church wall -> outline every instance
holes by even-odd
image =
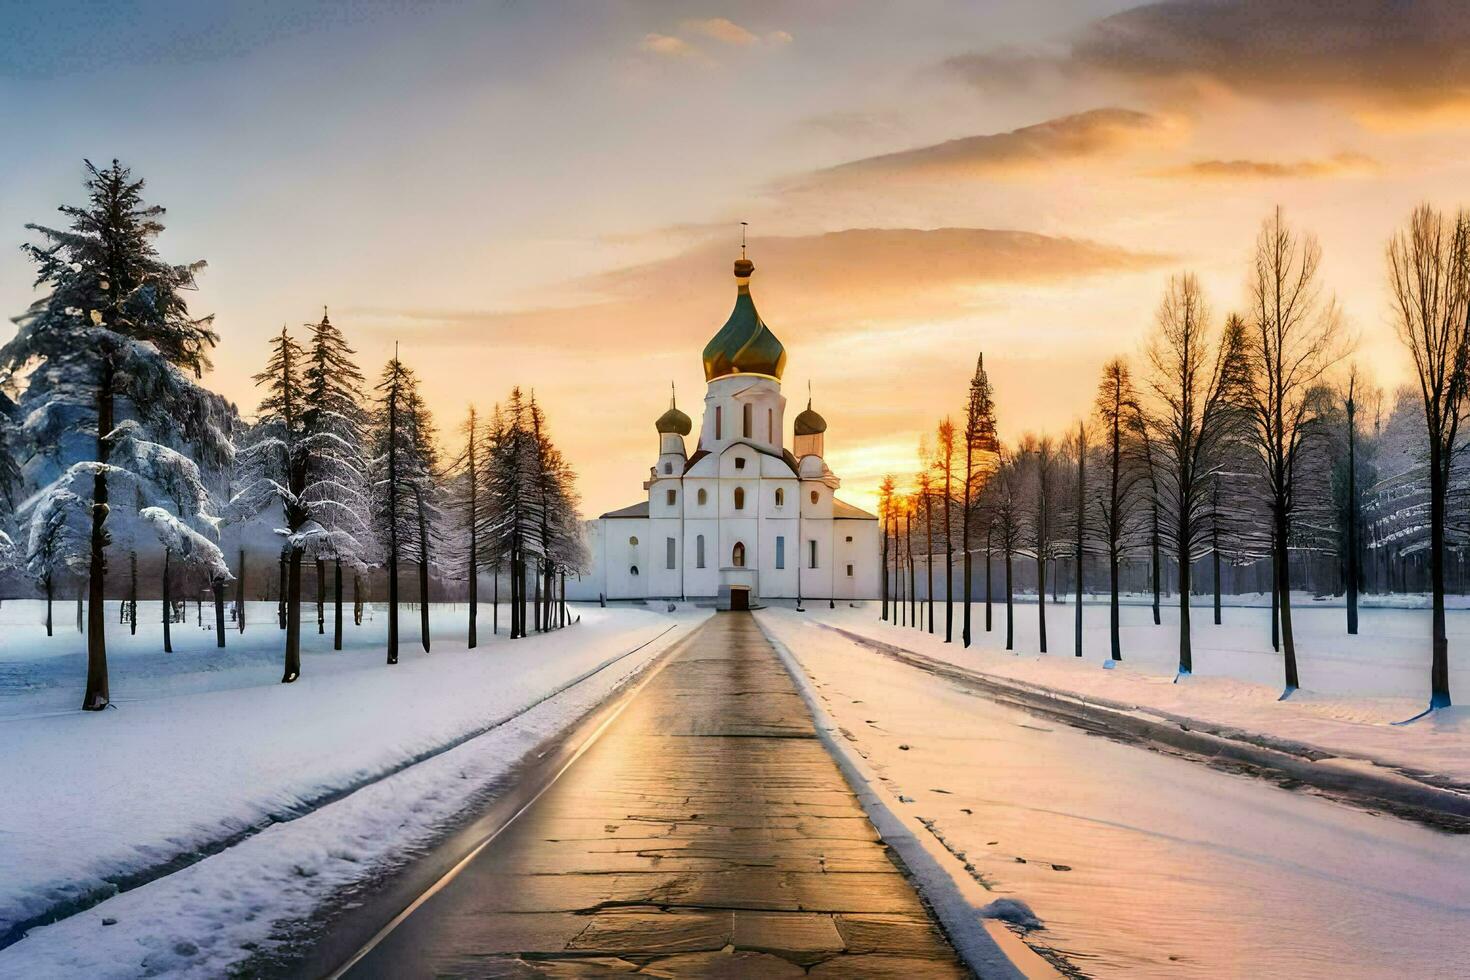
[[[721,563],[719,551],[718,522],[711,518],[685,520],[685,583],[686,595],[693,597],[712,597],[717,596]],[[702,534],[705,539],[705,568],[698,568],[698,538]]]
[[[761,536],[760,593],[763,598],[787,598],[796,596],[798,550],[797,545],[798,521],[793,517],[782,519],[766,519],[761,521],[760,532]],[[784,538],[784,568],[776,568],[778,536]]]
[[[620,518],[605,521],[605,591],[609,599],[641,598],[647,595],[647,577],[649,566],[650,521],[642,518]],[[637,575],[631,570],[636,567]]]
[[[647,596],[666,597],[679,597],[682,589],[681,578],[680,547],[681,519],[676,518],[651,518],[648,547],[649,566],[645,574],[645,588]],[[667,540],[671,538],[675,541],[675,568],[668,568]]]

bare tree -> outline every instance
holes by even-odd
[[[1088,525],[1087,510],[1087,475],[1086,460],[1089,451],[1086,424],[1079,421],[1075,447],[1076,458],[1075,477],[1075,503],[1073,521],[1075,536],[1075,580],[1074,655],[1080,658],[1083,654],[1083,582],[1085,542]]]
[[[1055,517],[1054,512],[1058,462],[1057,448],[1051,436],[1027,434],[1022,440],[1019,449],[1019,460],[1024,463],[1028,482],[1027,491],[1031,505],[1026,518],[1026,526],[1030,533],[1029,543],[1033,551],[1036,563],[1036,580],[1038,615],[1038,635],[1039,653],[1047,652],[1045,600],[1046,562],[1051,556]]]
[[[1422,398],[1428,441],[1430,535],[1429,557],[1432,606],[1431,710],[1451,705],[1444,599],[1446,499],[1460,421],[1466,410],[1467,371],[1470,367],[1470,215],[1462,211],[1453,220],[1425,204],[1415,210],[1406,228],[1397,233],[1386,247],[1396,330],[1412,357]]]
[[[1179,570],[1179,675],[1186,676],[1193,672],[1190,627],[1190,561],[1205,542],[1210,523],[1206,520],[1213,478],[1226,443],[1238,432],[1244,324],[1231,317],[1213,350],[1208,337],[1208,310],[1198,281],[1192,273],[1172,277],[1157,313],[1155,332],[1147,347],[1153,405],[1147,421],[1161,499],[1162,537],[1173,547]]]
[[[1244,335],[1244,349],[1248,370],[1244,390],[1251,420],[1251,441],[1264,477],[1263,485],[1272,522],[1272,552],[1285,671],[1285,698],[1299,687],[1292,618],[1289,549],[1298,485],[1297,472],[1304,445],[1319,422],[1322,400],[1313,396],[1325,373],[1344,355],[1341,321],[1335,301],[1323,298],[1319,279],[1321,248],[1313,235],[1300,236],[1285,225],[1279,206],[1264,223],[1256,243],[1255,258],[1250,280],[1251,321]]]
[[[934,525],[933,515],[934,493],[934,459],[926,436],[921,439],[918,455],[920,465],[916,477],[917,506],[922,506],[924,516],[926,593],[925,604],[927,611],[927,631],[932,634],[934,630],[934,615],[933,541]]]
[[[951,643],[953,638],[953,562],[954,542],[952,525],[954,470],[956,451],[956,432],[952,420],[947,417],[938,425],[935,461],[935,465],[941,475],[943,487],[942,493],[943,507],[945,558],[945,643]]]
[[[879,490],[879,514],[882,525],[882,554],[881,558],[882,576],[881,600],[882,604],[881,620],[889,621],[891,589],[888,569],[889,563],[890,542],[892,535],[892,518],[894,510],[895,478],[890,474],[886,474],[882,479]],[[897,619],[896,610],[893,618]]]
[[[1130,436],[1140,412],[1139,401],[1127,362],[1115,358],[1104,366],[1095,404],[1095,415],[1104,443],[1103,447],[1105,471],[1096,493],[1098,515],[1107,550],[1109,566],[1111,660],[1122,660],[1120,634],[1119,568],[1122,555],[1133,528],[1139,485],[1144,472],[1130,457]]]

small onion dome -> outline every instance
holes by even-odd
[[[813,410],[809,401],[807,408],[796,417],[794,425],[794,432],[796,436],[818,435],[825,432],[827,424],[824,418],[818,413]]]
[[[681,436],[688,436],[692,430],[691,418],[675,407],[670,407],[656,422],[656,429],[661,434],[677,434]]]

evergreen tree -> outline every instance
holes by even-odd
[[[23,247],[38,267],[34,285],[48,289],[17,322],[19,332],[0,351],[0,381],[12,381],[25,368],[19,402],[28,443],[45,457],[40,490],[24,518],[52,514],[63,495],[90,508],[87,574],[88,609],[87,622],[88,669],[83,709],[100,711],[110,703],[103,616],[109,519],[118,515],[109,493],[119,481],[134,486],[134,498],[145,505],[170,496],[168,488],[187,484],[188,517],[168,515],[167,527],[182,533],[188,523],[212,530],[214,521],[198,462],[220,466],[231,457],[227,404],[197,384],[217,339],[209,317],[191,317],[184,296],[205,264],[173,265],[161,260],[154,246],[165,210],[143,202],[144,183],[115,161],[104,170],[86,162],[88,203],[59,209],[70,221],[66,229],[27,225],[45,241]]]
[[[992,394],[981,354],[977,358],[976,368],[970,383],[964,432],[965,452],[963,487],[962,545],[964,606],[962,628],[963,645],[969,647],[971,640],[972,536],[975,512],[988,480],[997,465],[999,452]]]
[[[277,530],[283,535],[281,600],[286,638],[282,683],[291,683],[300,677],[300,624],[301,560],[308,544],[321,530],[312,521],[305,494],[308,471],[308,452],[304,414],[305,353],[284,327],[271,341],[271,352],[265,370],[254,376],[255,384],[265,390],[248,444],[242,454],[245,485],[231,502],[231,511],[242,517],[278,504],[285,527]]]
[[[366,419],[362,404],[363,376],[354,362],[354,352],[324,310],[321,321],[306,325],[311,334],[302,372],[302,450],[304,454],[304,479],[301,498],[305,509],[321,532],[310,543],[320,566],[325,559],[333,562],[334,649],[342,650],[342,564],[345,559],[357,572],[365,568],[365,559],[372,549],[364,447]],[[323,591],[319,573],[318,603]]]

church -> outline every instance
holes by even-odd
[[[703,349],[703,365],[707,384],[702,421],[692,454],[686,442],[693,424],[671,397],[669,409],[655,421],[659,453],[644,485],[647,499],[587,522],[591,568],[569,591],[575,598],[716,600],[720,609],[751,609],[763,598],[827,602],[877,598],[880,586],[880,534],[878,518],[835,497],[841,482],[823,460],[827,422],[809,404],[794,419],[790,449],[786,444],[786,405],[780,385],[788,354],[757,311],[749,287],[755,265],[743,256],[735,262],[736,298],[730,318]]]

